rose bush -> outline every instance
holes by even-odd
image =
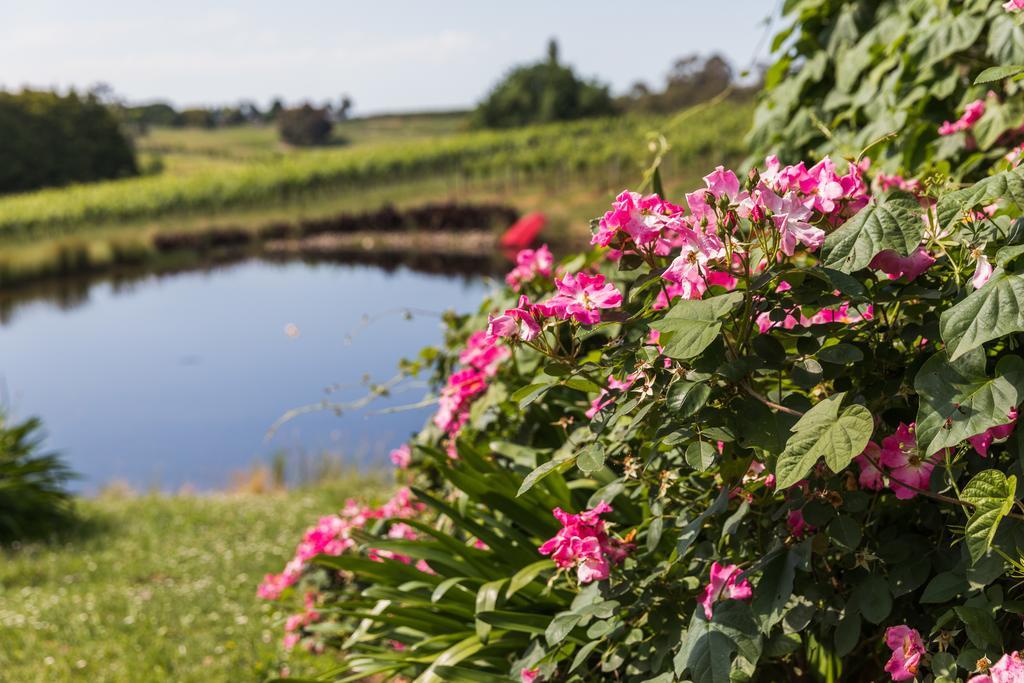
[[[1015,425],[1024,390],[1024,167],[986,152],[967,173],[946,173],[932,163],[924,179],[900,176],[861,155],[784,163],[772,155],[745,174],[718,167],[689,195],[666,198],[655,166],[643,192],[624,191],[593,225],[593,250],[555,261],[546,248],[521,253],[506,283],[472,315],[448,317],[447,344],[403,365],[409,375],[431,372],[438,389],[438,413],[425,429],[391,457],[406,488],[379,509],[351,503],[309,530],[283,574],[267,576],[259,592],[295,603],[286,644],[332,654],[325,680],[359,680],[372,676],[422,681],[876,681],[1022,681],[1024,509],[1015,490],[1024,470],[1024,442]],[[975,107],[953,107],[934,126],[936,139],[962,137],[980,122]],[[999,24],[981,3],[951,3],[961,13],[979,12]],[[1017,6],[993,5],[1016,23]],[[998,80],[986,85],[1010,94],[1016,86]],[[809,8],[836,5],[819,0],[789,4]],[[909,13],[934,3],[905,3]]]

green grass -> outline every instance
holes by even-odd
[[[637,176],[648,155],[647,142],[650,131],[662,130],[672,145],[671,159],[677,166],[713,158],[722,162],[742,155],[742,136],[750,122],[750,104],[727,101],[700,111],[687,120],[630,116],[530,127],[508,131],[479,131],[406,138],[316,150],[298,150],[248,161],[228,156],[214,157],[215,166],[209,166],[203,154],[175,152],[167,171],[159,175],[46,190],[0,198],[0,238],[25,240],[48,239],[60,234],[84,232],[97,224],[134,221],[200,212],[210,215],[237,209],[272,205],[314,193],[357,197],[368,190],[425,178],[483,179],[522,176],[533,179],[630,173]],[[224,142],[225,148],[238,149],[240,142]],[[192,156],[191,167],[180,157]]]
[[[186,497],[101,498],[79,502],[87,530],[74,533],[78,537],[59,544],[35,544],[0,554],[0,680],[22,683],[76,681],[104,682],[259,682],[289,661],[279,646],[285,614],[277,604],[258,600],[254,590],[265,572],[280,571],[302,533],[319,516],[339,508],[347,497],[387,492],[381,480],[351,479],[311,489],[268,495],[221,495]],[[289,663],[294,676],[317,665],[309,655],[296,653]]]

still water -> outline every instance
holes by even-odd
[[[40,415],[47,429],[47,446],[62,453],[72,468],[82,476],[75,488],[87,494],[116,479],[139,489],[218,488],[228,485],[234,473],[268,461],[274,452],[287,452],[292,471],[315,454],[330,452],[357,466],[384,465],[388,450],[400,444],[430,417],[432,408],[374,415],[381,408],[415,403],[425,397],[422,385],[352,413],[318,412],[295,418],[266,440],[267,429],[287,410],[324,399],[349,401],[365,396],[364,375],[383,382],[396,374],[397,361],[441,340],[441,310],[473,311],[489,286],[485,277],[420,273],[401,266],[390,271],[368,265],[245,262],[202,271],[143,277],[126,286],[103,282],[86,283],[76,294],[74,306],[39,298],[8,310],[0,327],[0,399],[18,417]]]

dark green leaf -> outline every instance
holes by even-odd
[[[822,265],[847,273],[866,267],[878,252],[891,249],[905,257],[919,245],[923,230],[920,205],[913,195],[903,192],[893,192],[883,202],[869,204],[825,239],[822,250]]]
[[[997,365],[993,378],[986,374],[986,356],[982,349],[976,348],[950,362],[945,351],[933,355],[921,368],[915,378],[914,387],[920,397],[916,426],[918,447],[921,455],[927,457],[947,447],[956,445],[969,437],[982,433],[988,428],[1008,423],[1010,411],[1022,401],[1017,387],[1024,386],[1024,361],[1018,356],[1005,356]]]
[[[740,303],[745,295],[741,292],[733,292],[701,300],[690,300],[684,299],[676,302],[663,319],[650,325],[668,337],[663,337],[664,352],[668,357],[683,360],[689,359],[698,355],[713,342],[718,335],[722,324],[721,319]]]

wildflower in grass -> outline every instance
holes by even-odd
[[[887,645],[893,653],[883,669],[891,675],[893,681],[905,681],[912,680],[916,677],[922,655],[926,653],[920,634],[917,630],[904,625],[891,627],[886,630],[885,639]]]
[[[508,285],[517,291],[521,288],[523,284],[531,281],[537,277],[551,277],[554,261],[553,256],[546,244],[536,249],[524,249],[519,251],[516,256],[516,266],[506,276],[505,280]]]
[[[676,224],[682,212],[681,208],[662,199],[655,194],[643,196],[636,192],[624,191],[618,195],[610,210],[599,221],[598,228],[590,243],[602,246],[607,246],[620,235],[627,236],[638,246],[646,246],[655,242],[666,228]]]
[[[575,319],[579,324],[590,325],[600,322],[602,309],[617,308],[622,302],[622,293],[612,284],[606,282],[602,274],[589,275],[585,273],[566,274],[561,280],[556,280],[557,295],[538,305],[538,309],[547,315],[563,319]]]
[[[523,668],[520,672],[520,679],[521,683],[535,683],[538,679],[540,672],[540,670],[536,668],[530,669]]]
[[[919,247],[908,256],[902,256],[893,250],[884,250],[876,255],[869,264],[870,268],[884,272],[893,280],[903,278],[908,282],[913,281],[934,264],[936,260],[924,247]]]
[[[621,562],[632,549],[632,545],[623,543],[609,536],[601,515],[612,511],[612,507],[602,500],[596,507],[577,514],[567,513],[556,507],[551,513],[562,523],[563,528],[553,537],[539,547],[539,553],[549,555],[560,569],[576,569],[578,581],[582,584],[605,579],[609,576],[611,564]]]
[[[541,331],[541,326],[527,297],[524,295],[519,298],[518,307],[511,309],[506,309],[503,314],[489,317],[487,333],[492,336],[527,342],[537,337]]]
[[[411,461],[411,450],[408,444],[403,444],[403,445],[391,451],[389,457],[393,465],[399,469],[407,469]]]
[[[706,618],[710,620],[713,615],[713,607],[714,603],[724,599],[734,599],[743,600],[750,599],[753,594],[751,585],[747,579],[737,580],[742,571],[735,565],[723,565],[713,561],[710,573],[710,580],[697,602],[703,607]]]
[[[968,441],[977,453],[982,457],[987,457],[989,449],[993,443],[1005,441],[1011,435],[1014,430],[1019,413],[1016,407],[1010,409],[1007,423],[987,429],[985,432],[968,438]]]
[[[1002,6],[1006,11],[1011,12],[1016,12],[1024,10],[1024,0],[1009,0],[1002,5]]]
[[[946,136],[954,134],[958,132],[965,131],[972,127],[983,115],[985,111],[985,100],[978,99],[966,105],[964,112],[958,120],[954,122],[944,121],[938,130],[939,135]]]
[[[974,676],[968,679],[968,683],[1024,683],[1024,661],[1017,651],[1004,655],[982,675]]]

